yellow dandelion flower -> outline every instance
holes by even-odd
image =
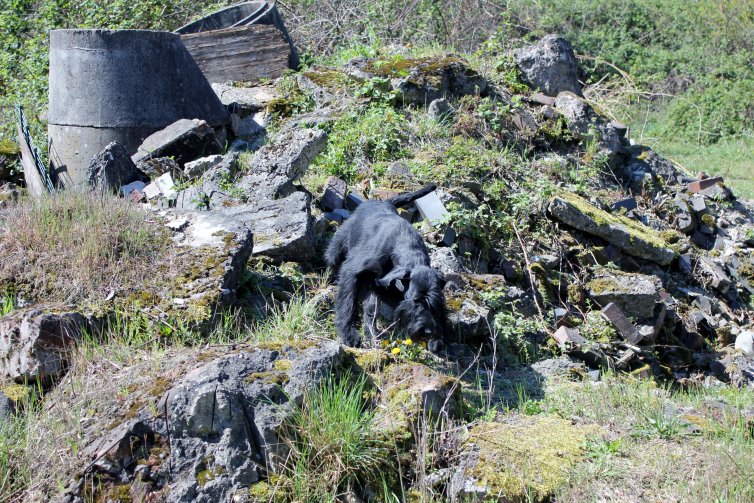
[[[409,346],[413,344],[413,341],[409,338],[408,338],[403,341],[405,345]]]
[[[400,348],[396,347],[392,349],[392,354],[397,355],[400,353]]]
[[[421,341],[420,344],[421,347],[425,349],[426,349],[427,345],[428,344],[424,341]]]
[[[381,346],[384,348],[386,348],[389,344],[390,343],[386,340],[382,340],[381,342]]]

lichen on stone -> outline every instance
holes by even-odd
[[[470,430],[466,447],[478,451],[479,461],[467,471],[466,475],[487,487],[487,496],[502,501],[544,501],[551,497],[556,489],[565,482],[572,467],[583,459],[585,442],[588,438],[601,434],[602,430],[596,426],[575,426],[568,420],[547,416],[518,416],[509,418],[502,422],[481,423]]]

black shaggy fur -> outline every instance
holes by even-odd
[[[364,324],[371,337],[375,336],[373,324],[379,303],[383,302],[394,309],[394,322],[411,337],[425,338],[434,341],[446,338],[447,317],[443,292],[445,282],[441,273],[431,267],[427,250],[421,237],[412,225],[398,215],[396,208],[407,204],[433,191],[437,186],[430,185],[418,191],[397,196],[384,202],[368,201],[360,205],[336,233],[326,252],[326,262],[333,272],[338,275],[338,290],[335,306],[337,331],[346,345],[359,347],[362,341],[357,328],[360,314],[357,304],[362,303]]]

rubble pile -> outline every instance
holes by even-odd
[[[462,365],[480,359],[491,373],[534,362],[521,357],[522,352],[569,359],[567,368],[576,367],[595,380],[605,368],[690,386],[754,386],[754,359],[751,304],[754,297],[754,204],[738,199],[722,178],[687,173],[649,148],[634,144],[623,125],[610,120],[583,99],[575,56],[567,41],[550,35],[534,46],[518,50],[511,56],[533,91],[519,94],[472,69],[466,61],[454,56],[414,59],[356,58],[341,68],[313,67],[295,76],[296,92],[285,95],[277,85],[215,83],[212,87],[229,114],[227,124],[216,127],[196,118],[184,118],[146,137],[134,153],[113,141],[92,159],[87,172],[89,188],[123,196],[166,227],[171,247],[181,251],[182,294],[168,301],[179,312],[200,304],[210,311],[235,304],[244,269],[261,257],[278,266],[292,261],[308,271],[323,272],[322,252],[333,231],[365,200],[387,198],[424,181],[408,161],[390,161],[384,171],[363,171],[352,177],[321,172],[313,186],[306,177],[329,146],[332,123],[367,107],[377,87],[392,108],[418,110],[448,127],[468,102],[485,99],[502,109],[498,137],[533,152],[527,177],[556,180],[531,220],[547,231],[508,226],[509,240],[490,243],[458,219],[458,208],[468,211],[491,206],[493,173],[438,180],[439,189],[400,213],[426,237],[433,265],[444,273],[453,341],[439,356]],[[335,342],[309,346],[237,351],[173,376],[169,387],[149,399],[159,399],[155,415],[148,400],[133,404],[129,419],[109,429],[96,422],[86,426],[88,470],[100,472],[138,498],[171,485],[167,501],[219,501],[268,476],[279,461],[267,446],[280,444],[275,427],[282,423],[262,397],[279,404],[298,401],[315,382],[304,378],[342,364],[344,349]],[[45,313],[43,305],[22,309],[0,319],[0,372],[16,381],[59,378],[66,370],[66,348],[75,343],[90,318],[67,311]],[[486,456],[475,447],[464,451],[470,459],[460,472],[446,474],[455,496],[484,498],[493,491],[480,482],[478,463]],[[563,173],[584,163],[584,155],[601,161],[591,180],[572,180]],[[447,382],[433,374],[432,381],[440,410],[457,401]],[[72,478],[61,501],[79,501],[85,478]],[[483,447],[494,427],[484,423],[471,431]],[[536,327],[519,328],[514,319],[536,320]],[[538,420],[513,426],[540,432]],[[293,107],[290,101],[304,96],[305,106]],[[500,334],[513,332],[520,338],[503,341]]]

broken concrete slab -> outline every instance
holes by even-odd
[[[646,334],[642,334],[631,322],[617,305],[611,302],[604,307],[601,312],[604,319],[611,323],[625,340],[631,344],[635,345],[642,341],[642,340]]]
[[[90,327],[87,318],[80,313],[56,306],[19,309],[0,319],[0,375],[8,377],[19,383],[50,380],[61,377],[67,368],[71,353],[71,345],[82,337],[83,332]]]
[[[253,231],[254,235],[253,255],[263,255],[286,261],[305,261],[311,258],[315,252],[314,223],[310,211],[310,196],[303,192],[295,192],[283,199],[254,201],[254,203],[221,209],[222,214],[243,224]]]
[[[584,199],[574,193],[563,193],[550,199],[549,210],[551,215],[567,225],[604,239],[627,254],[656,262],[661,265],[668,265],[675,258],[676,253],[661,236],[658,232],[624,216],[610,214],[594,206]]]
[[[569,91],[582,96],[581,87],[578,78],[578,64],[572,46],[565,38],[555,35],[547,35],[534,45],[521,48],[513,51],[513,57],[527,82],[540,90],[547,96],[557,96],[560,92]]]
[[[321,198],[321,206],[327,211],[333,211],[343,208],[344,205],[347,188],[346,182],[335,176],[330,176],[326,180]]]
[[[206,305],[207,301],[215,310],[228,305],[234,301],[241,275],[246,263],[252,252],[255,237],[247,225],[233,216],[217,211],[198,211],[168,210],[159,214],[169,219],[168,224],[173,226],[176,233],[172,239],[178,248],[188,248],[188,253],[183,254],[186,260],[181,286],[182,302],[174,303],[188,310],[193,305]]]
[[[111,142],[91,160],[86,173],[89,186],[94,189],[111,192],[117,192],[121,186],[129,184],[136,181],[143,176],[137,169],[124,146],[117,142]]]
[[[295,189],[292,183],[303,175],[311,162],[326,147],[327,135],[323,130],[312,128],[302,128],[289,130],[276,135],[270,142],[255,153],[249,171],[237,185],[255,200],[270,199],[285,197],[293,193]]]
[[[180,119],[167,127],[147,137],[138,148],[136,153],[131,157],[135,164],[145,160],[160,157],[171,157],[180,164],[184,164],[199,157],[222,152],[222,147],[218,142],[215,135],[215,130],[205,121],[197,119]]]
[[[586,283],[585,288],[589,295],[601,306],[605,306],[611,303],[617,304],[626,315],[634,318],[645,319],[653,316],[655,306],[659,299],[658,290],[662,287],[658,277],[635,273],[630,274],[606,269],[599,269],[593,278]]]
[[[218,165],[223,161],[223,156],[218,154],[204,157],[185,163],[184,168],[184,174],[190,179],[196,178],[202,176],[205,172]]]
[[[254,112],[264,110],[271,101],[280,98],[280,93],[274,85],[261,85],[249,87],[219,83],[212,83],[212,88],[222,103],[227,106],[238,105],[243,111]]]
[[[442,222],[447,216],[449,213],[440,199],[437,193],[434,191],[414,201],[415,205],[419,210],[421,216],[435,226]]]

